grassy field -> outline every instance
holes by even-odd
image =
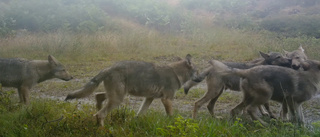
[[[193,102],[201,97],[205,93],[206,88],[196,88],[191,90],[191,95],[185,96],[182,90],[178,90],[175,101],[182,103],[175,104],[175,114],[171,117],[166,117],[163,109],[159,109],[157,105],[153,106],[147,114],[141,117],[135,117],[136,110],[131,107],[132,103],[125,103],[106,118],[106,127],[98,127],[95,120],[92,116],[96,111],[92,102],[86,100],[82,101],[65,102],[61,101],[66,94],[80,87],[101,70],[120,60],[137,60],[148,61],[162,64],[173,62],[178,57],[183,57],[189,53],[194,57],[193,61],[198,67],[200,71],[208,66],[207,62],[213,58],[226,61],[248,61],[259,57],[258,51],[268,52],[272,51],[283,52],[282,49],[290,51],[298,48],[300,44],[306,49],[306,54],[313,59],[320,59],[318,53],[320,40],[306,37],[290,38],[280,38],[270,32],[251,32],[234,29],[227,29],[214,27],[202,28],[203,31],[195,31],[191,33],[171,34],[160,33],[156,31],[147,29],[130,24],[123,28],[122,32],[109,32],[90,34],[74,34],[59,32],[44,34],[23,34],[16,37],[0,39],[0,57],[20,57],[30,59],[46,59],[50,53],[63,63],[75,79],[67,82],[56,80],[47,81],[38,85],[33,89],[31,105],[27,106],[17,104],[18,100],[17,93],[9,88],[3,88],[4,92],[0,96],[0,136],[320,136],[320,121],[315,121],[304,127],[300,127],[294,124],[267,119],[271,124],[267,127],[262,127],[258,122],[250,122],[247,117],[231,120],[226,112],[219,113],[223,118],[219,119],[213,118],[205,111],[200,111],[199,118],[190,120]],[[240,99],[241,93],[235,94],[227,92],[219,100],[218,104],[232,104],[228,106],[221,106],[221,110],[230,110]],[[182,110],[178,109],[180,105],[188,106]],[[311,108],[315,106],[311,105],[307,106]],[[101,86],[98,91],[102,90]]]

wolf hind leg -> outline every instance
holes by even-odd
[[[146,109],[147,110],[154,99],[155,98],[145,98],[143,102],[143,103],[139,109],[139,110],[137,114],[138,116],[144,113],[145,113]]]
[[[109,98],[108,96],[107,104],[102,107],[103,108],[99,110],[94,116],[96,116],[97,120],[97,123],[101,125],[99,126],[104,126],[104,120],[107,114],[111,112],[114,108],[118,107],[122,102],[123,101],[123,97],[113,98]]]
[[[270,106],[269,102],[267,103],[266,103],[263,105],[267,111],[267,112],[264,111],[263,113],[261,109],[263,109],[263,107],[261,106],[259,106],[259,109],[262,115],[267,116],[269,116],[271,118],[276,119],[276,117],[272,112],[270,108]]]
[[[243,91],[244,95],[242,102],[237,105],[236,107],[231,110],[231,116],[234,117],[237,115],[241,114],[241,111],[242,113],[245,109],[246,110],[247,105],[251,103],[253,100],[251,95],[250,97],[250,95],[245,92],[247,91]]]
[[[214,115],[214,107],[216,102],[223,92],[224,90],[224,86],[220,91],[218,95],[212,99],[210,101],[207,106],[207,108],[209,112],[213,117]]]
[[[246,108],[249,115],[251,116],[252,120],[258,120],[263,126],[267,126],[268,124],[262,120],[262,119],[257,116],[257,112],[258,106],[253,104],[249,104],[251,105],[247,105],[249,106]]]
[[[303,125],[304,123],[304,116],[302,111],[302,107],[300,103],[295,102],[291,97],[290,99],[289,97],[288,102],[289,109],[292,115],[290,116],[292,116],[291,120],[295,122],[298,122],[299,125]]]
[[[280,113],[281,119],[281,120],[286,121],[288,121],[289,117],[288,119],[288,106],[287,101],[285,98],[282,103],[282,108]]]
[[[100,125],[100,126],[104,126],[104,120],[107,114],[111,112],[114,108],[118,107],[123,101],[126,94],[125,87],[124,85],[119,82],[111,82],[113,83],[104,82],[105,88],[108,92],[104,93],[106,94],[107,102],[94,116],[97,118],[97,123],[101,124]],[[113,84],[116,83],[118,84]],[[107,83],[109,84],[106,84]]]
[[[102,108],[103,102],[107,99],[106,94],[106,92],[99,92],[95,94],[96,104],[97,111],[98,110],[100,110]]]

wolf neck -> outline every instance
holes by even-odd
[[[254,63],[252,67],[260,65],[268,65],[267,61],[264,59],[262,59],[260,60],[255,63]]]
[[[175,75],[175,77],[178,83],[179,83],[178,88],[181,88],[182,84],[185,83],[185,82],[182,77],[181,74],[178,73],[176,69],[175,71],[175,67],[170,65],[169,65],[173,71],[173,72]]]
[[[50,65],[48,61],[36,60],[31,62],[33,63],[36,70],[37,75],[38,73],[38,78],[39,78],[37,82],[39,83],[49,79],[53,78],[54,73],[53,75]]]

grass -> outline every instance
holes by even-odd
[[[14,109],[1,109],[2,112],[0,116],[0,136],[87,136],[314,136],[320,134],[319,123],[314,123],[312,128],[302,128],[295,125],[274,120],[269,121],[271,124],[267,127],[263,127],[257,122],[249,122],[243,118],[238,118],[232,121],[230,118],[218,119],[210,117],[203,117],[196,119],[191,119],[182,112],[176,112],[174,116],[168,117],[158,110],[150,109],[146,115],[140,117],[136,117],[135,112],[125,106],[122,106],[112,112],[105,120],[106,124],[105,127],[100,127],[96,125],[95,119],[92,115],[96,112],[92,105],[75,103],[63,102],[55,100],[41,99],[33,99],[30,106],[21,106],[14,103],[8,103],[4,106],[14,106]],[[3,99],[12,98],[12,94],[7,92],[3,95],[1,95],[1,102],[0,106],[3,107]]]
[[[302,43],[309,58],[320,59],[318,49],[319,40],[305,37],[291,38],[280,38],[270,32],[251,32],[234,29],[228,29],[209,26],[190,33],[172,34],[160,33],[154,30],[147,30],[143,28],[125,28],[120,32],[102,32],[89,35],[85,34],[73,34],[62,32],[58,32],[47,34],[27,34],[17,37],[0,39],[0,57],[20,57],[30,59],[46,59],[49,53],[54,56],[65,65],[69,72],[74,76],[75,80],[67,82],[62,82],[51,80],[37,85],[33,90],[38,91],[42,94],[63,97],[68,93],[80,87],[101,70],[120,60],[142,60],[162,64],[174,61],[178,57],[183,57],[189,53],[194,57],[193,61],[200,70],[208,66],[207,62],[212,58],[231,61],[247,61],[258,57],[258,51],[276,51],[280,52],[284,49],[290,51],[295,49]],[[125,105],[113,111],[106,119],[106,126],[102,128],[97,127],[95,120],[92,116],[96,111],[92,104],[79,104],[75,102],[64,102],[54,99],[39,98],[33,97],[30,106],[16,105],[16,92],[9,91],[0,95],[0,136],[316,136],[320,134],[319,122],[312,123],[310,127],[298,127],[290,123],[269,120],[271,124],[267,127],[262,127],[259,123],[251,122],[244,117],[233,121],[229,118],[217,119],[213,118],[206,112],[199,112],[199,119],[190,119],[190,110],[181,111],[175,110],[174,117],[166,117],[163,109],[153,108],[144,116],[136,118],[134,110]],[[192,89],[187,97],[180,89],[176,95],[176,100],[182,100],[185,102],[176,106],[183,105],[190,106],[206,92],[200,89]],[[228,103],[240,100],[235,98],[229,93],[224,93],[218,103]],[[35,91],[31,96],[39,93]],[[221,106],[229,108],[233,106]]]

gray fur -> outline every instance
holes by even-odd
[[[0,83],[1,83],[3,87],[14,87],[18,89],[19,96],[20,98],[20,102],[25,104],[29,104],[29,93],[31,88],[38,83],[42,82],[46,80],[54,78],[58,78],[67,81],[72,79],[72,75],[71,77],[68,72],[65,70],[63,65],[56,60],[53,56],[49,55],[47,60],[29,60],[17,58],[6,59],[4,58],[0,58]]]
[[[193,111],[193,118],[195,118],[198,110],[202,105],[210,100],[209,105],[208,103],[207,108],[208,110],[211,115],[214,115],[214,106],[217,100],[222,93],[225,89],[230,89],[236,91],[240,91],[240,78],[239,76],[231,75],[220,75],[218,71],[216,69],[211,66],[203,71],[195,81],[189,80],[184,86],[185,93],[187,93],[190,88],[197,84],[201,81],[206,78],[207,87],[208,91],[206,93],[202,98],[195,102],[194,110]],[[279,53],[274,52],[267,54],[260,52],[260,54],[262,58],[257,59],[251,62],[246,63],[224,62],[225,65],[232,68],[245,69],[251,68],[255,66],[262,65],[277,65],[289,67],[291,63],[290,59],[284,57]],[[267,109],[269,112],[271,117],[274,117],[272,113],[268,109],[268,104],[266,104]],[[261,109],[261,112],[266,115],[268,114]]]
[[[103,80],[106,92],[101,92],[96,94],[97,105],[98,111],[96,115],[98,121],[103,127],[105,116],[114,108],[121,104],[126,94],[137,96],[145,97],[145,99],[139,110],[138,115],[143,114],[147,110],[149,106],[155,98],[160,98],[165,107],[167,115],[172,115],[172,102],[174,98],[175,91],[179,89],[182,85],[191,78],[195,77],[196,71],[191,61],[191,55],[187,54],[186,59],[167,65],[158,65],[151,63],[139,61],[123,61],[119,62],[108,68],[100,72],[98,75],[91,79],[91,81],[82,88],[78,90],[67,95],[66,100],[76,98],[81,98],[87,96],[93,92]],[[102,107],[102,103],[107,99],[107,104]]]
[[[239,76],[243,78],[240,85],[244,95],[243,101],[238,105],[231,111],[232,115],[234,116],[240,112],[241,110],[246,109],[252,118],[254,120],[258,120],[264,125],[268,125],[262,119],[257,116],[256,111],[258,106],[267,103],[271,99],[280,102],[286,102],[292,115],[292,120],[296,122],[303,123],[304,121],[301,104],[306,101],[312,98],[316,94],[319,89],[318,85],[320,81],[320,62],[313,60],[308,60],[300,63],[304,70],[305,71],[296,71],[292,69],[283,67],[275,66],[258,66],[248,69],[243,70],[234,68],[230,69],[222,63],[214,60],[210,62],[214,68],[218,70],[222,73],[228,73],[231,75],[235,75]]]

